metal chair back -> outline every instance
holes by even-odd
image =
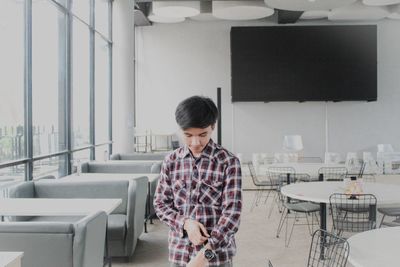
[[[361,232],[377,228],[376,227],[376,216],[377,200],[375,196],[371,194],[359,194],[355,195],[348,194],[334,193],[329,198],[332,215],[334,229],[339,235],[343,232]]]
[[[320,229],[314,232],[310,248],[308,262],[307,267],[342,267],[346,266],[347,261],[349,253],[349,244],[346,240],[328,232]]]

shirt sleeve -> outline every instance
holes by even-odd
[[[154,202],[154,208],[157,215],[159,219],[165,223],[182,237],[184,236],[183,225],[186,218],[185,216],[180,214],[174,206],[174,198],[172,185],[171,180],[169,177],[169,170],[165,161],[164,160],[161,170],[159,183],[158,184],[156,190]]]
[[[217,250],[219,248],[224,247],[228,245],[231,238],[238,230],[240,222],[240,217],[242,206],[241,183],[241,169],[239,160],[236,157],[229,162],[229,165],[226,170],[226,174],[225,181],[223,188],[222,199],[222,214],[217,224],[213,229],[211,233],[211,237],[209,238],[209,242],[213,250]]]

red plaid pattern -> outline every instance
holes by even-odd
[[[186,218],[197,220],[206,227],[210,235],[209,242],[217,256],[208,265],[215,266],[228,262],[236,253],[236,246],[234,236],[238,229],[242,204],[241,189],[241,169],[239,159],[219,145],[210,140],[199,158],[194,158],[187,147],[179,148],[166,157],[163,163],[160,180],[157,187],[154,205],[158,217],[170,227],[169,236],[169,261],[184,267],[197,253],[203,246],[193,246],[183,231],[183,223]]]

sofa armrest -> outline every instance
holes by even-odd
[[[81,164],[81,172],[84,173],[88,173],[89,171],[89,162],[85,162]]]
[[[113,154],[110,156],[110,160],[121,160],[120,154]]]
[[[144,176],[143,177],[139,177],[131,181],[129,185],[128,192],[127,220],[127,232],[126,243],[127,255],[130,256],[132,255],[134,251],[136,246],[137,240],[143,231],[144,225],[144,219],[146,208],[146,203],[148,188],[148,177]]]
[[[73,260],[74,266],[91,267],[95,267],[102,266],[103,262],[104,254],[105,241],[106,225],[107,217],[106,213],[102,211],[99,211],[90,215],[86,216],[74,224],[74,228],[75,234],[73,244],[73,253],[74,257]]]
[[[10,199],[11,198],[34,198],[35,196],[35,194],[34,183],[31,181],[27,182],[22,182],[18,184],[13,186],[8,189]]]

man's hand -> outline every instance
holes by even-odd
[[[208,266],[208,260],[205,258],[204,253],[204,249],[200,250],[197,255],[191,260],[189,262],[187,265],[187,267],[203,267]]]
[[[204,225],[194,220],[188,219],[186,220],[185,220],[183,228],[186,230],[189,239],[193,245],[200,245],[207,241],[210,236],[209,235]]]

